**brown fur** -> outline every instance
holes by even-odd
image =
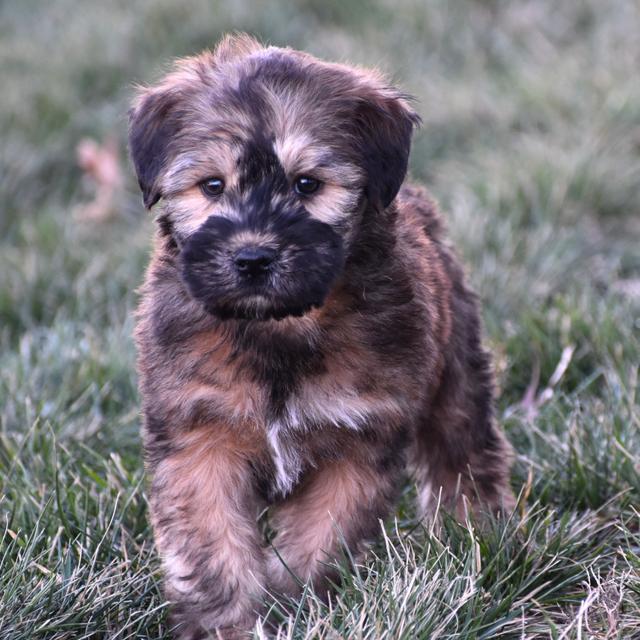
[[[438,498],[461,517],[469,504],[476,512],[513,507],[508,481],[511,449],[492,419],[492,381],[488,357],[481,345],[478,309],[458,262],[445,240],[438,212],[424,189],[402,186],[411,131],[418,120],[405,98],[376,73],[325,63],[299,52],[263,47],[245,35],[224,39],[218,49],[184,61],[156,87],[142,90],[131,111],[131,151],[147,206],[164,200],[153,255],[142,291],[136,331],[152,521],[166,576],[166,587],[180,638],[239,637],[256,621],[264,588],[295,595],[307,579],[322,591],[332,576],[330,562],[341,558],[343,543],[356,555],[377,532],[378,519],[388,516],[407,464],[418,481],[420,508],[427,514]],[[242,228],[249,206],[297,207],[285,186],[303,172],[321,179],[322,189],[305,201],[301,219],[343,239],[344,263],[337,258],[323,298],[298,311],[269,317],[279,297],[234,298],[235,289],[225,281],[231,318],[219,316],[204,305],[189,278],[219,277],[200,263],[189,272],[188,246],[207,224],[215,226],[221,218],[236,230],[219,248],[221,264],[246,243],[277,247],[282,238],[271,222]],[[294,262],[307,245],[283,248],[278,267],[290,281],[314,277],[313,264]],[[259,538],[256,516],[268,505],[276,534],[270,549]],[[197,184],[209,176],[224,176],[226,193],[217,200],[207,199]],[[277,173],[281,187],[260,191]]]

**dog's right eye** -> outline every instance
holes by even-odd
[[[221,178],[214,177],[208,178],[200,182],[200,188],[203,194],[209,197],[215,197],[220,195],[223,193],[225,185],[224,181]]]
[[[303,175],[297,178],[294,183],[294,190],[300,195],[310,195],[318,190],[320,186],[320,181],[312,177]]]

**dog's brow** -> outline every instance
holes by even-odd
[[[236,182],[236,166],[240,151],[240,145],[236,143],[234,139],[214,135],[196,143],[191,144],[175,156],[167,168],[163,180],[163,192],[167,195],[179,193],[193,186],[199,181],[212,176],[222,177],[228,185]]]

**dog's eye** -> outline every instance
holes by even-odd
[[[214,177],[206,179],[200,183],[200,188],[204,195],[211,197],[219,196],[223,193],[225,185],[224,181],[221,178]]]
[[[317,191],[320,185],[320,181],[316,179],[309,176],[299,176],[294,183],[294,189],[298,194],[303,195],[309,195]]]

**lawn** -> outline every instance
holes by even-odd
[[[125,153],[126,114],[134,83],[156,80],[171,58],[209,47],[227,30],[248,30],[268,42],[302,48],[322,57],[382,67],[415,98],[424,123],[414,142],[410,177],[427,185],[442,205],[451,233],[482,301],[486,340],[494,355],[498,380],[497,415],[518,452],[511,483],[520,500],[516,515],[480,529],[442,519],[438,526],[416,521],[411,482],[364,565],[349,573],[329,607],[307,592],[287,619],[274,603],[274,619],[282,618],[281,639],[576,638],[640,638],[640,5],[632,0],[399,0],[301,0],[295,3],[203,0],[53,1],[6,0],[0,4],[0,420],[0,639],[7,640],[102,638],[169,638],[158,563],[147,518],[132,337],[132,312],[149,252],[153,220],[144,210]],[[82,221],[77,212],[92,192],[76,161],[76,144],[86,136],[117,141],[126,181],[115,197],[117,214],[102,222]]]

